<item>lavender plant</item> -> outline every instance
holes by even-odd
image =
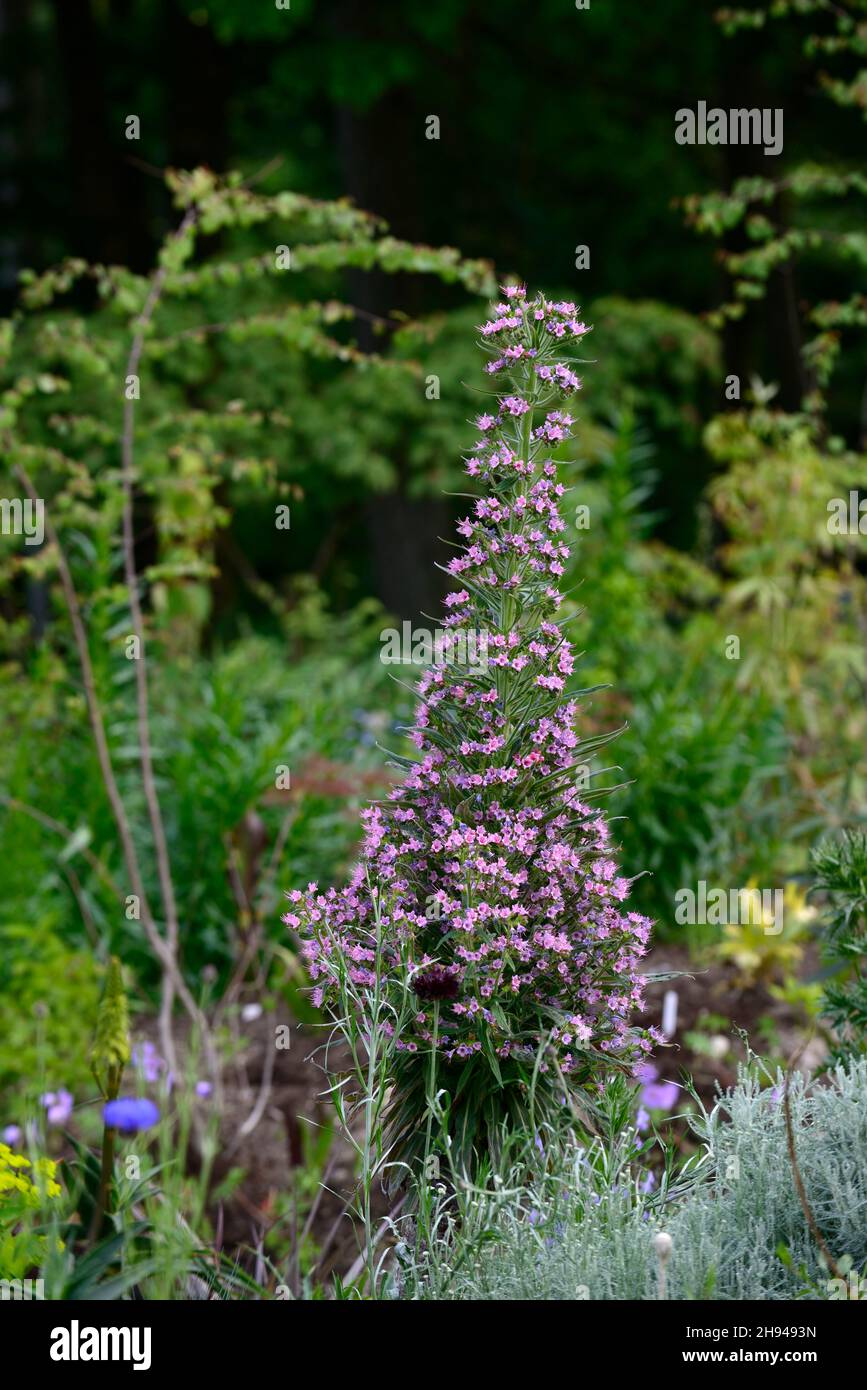
[[[347,971],[354,984],[392,1002],[403,1023],[393,1034],[389,1150],[408,1162],[430,1149],[432,1107],[450,1143],[450,1160],[468,1169],[505,1134],[562,1114],[564,1100],[580,1091],[585,1109],[609,1070],[631,1072],[653,1044],[654,1033],[633,1028],[629,1014],[643,1003],[638,964],[646,949],[651,922],[626,906],[631,880],[618,872],[606,817],[593,807],[591,758],[614,734],[580,737],[574,728],[580,703],[592,691],[571,688],[574,658],[560,610],[560,581],[568,554],[559,504],[565,490],[550,454],[569,436],[574,419],[567,406],[582,384],[573,367],[587,327],[574,303],[553,302],[510,285],[480,332],[496,403],[476,420],[480,437],[466,461],[466,472],[484,490],[457,528],[464,543],[447,570],[459,586],[447,596],[441,659],[422,674],[412,738],[420,757],[399,760],[407,775],[390,799],[365,811],[366,843],[348,887],[289,892],[292,907],[283,920],[302,936],[316,997],[341,1021],[341,983]],[[414,997],[410,1013],[400,1007],[409,989]],[[487,653],[483,662],[468,660],[467,651]]]
[[[856,1297],[831,1276],[799,1200],[789,1156],[785,1115],[781,1100],[785,1079],[754,1061],[739,1070],[737,1085],[721,1094],[710,1111],[698,1106],[689,1120],[698,1148],[681,1171],[663,1175],[658,1189],[648,1188],[635,1155],[636,1134],[626,1126],[605,1143],[545,1134],[544,1156],[529,1135],[521,1161],[500,1164],[495,1183],[443,1198],[419,1241],[407,1228],[396,1248],[398,1267],[392,1288],[403,1298],[445,1301],[658,1300],[811,1300]],[[867,1260],[867,1109],[867,1058],[834,1068],[821,1082],[812,1084],[798,1071],[791,1077],[790,1096],[794,1139],[804,1186],[819,1229],[841,1269],[861,1271]],[[670,1257],[664,1285],[660,1280],[660,1236],[666,1235]]]

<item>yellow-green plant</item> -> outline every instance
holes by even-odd
[[[735,965],[741,986],[749,988],[789,978],[801,963],[810,922],[816,917],[816,910],[806,903],[806,894],[793,883],[787,883],[784,892],[783,906],[784,926],[779,931],[772,912],[763,908],[755,915],[750,910],[758,886],[753,881],[739,894],[743,901],[742,922],[728,923],[722,927],[722,938],[712,953],[719,959]]]
[[[32,1216],[60,1197],[63,1190],[56,1178],[57,1162],[42,1156],[33,1161],[0,1142],[0,1279],[21,1279],[44,1259],[47,1249],[47,1237],[33,1229]]]
[[[110,1101],[117,1097],[124,1069],[130,1060],[128,1005],[123,982],[121,964],[117,957],[112,957],[109,964],[103,997],[98,1011],[96,1031],[90,1054],[91,1069],[104,1100]]]
[[[714,457],[726,467],[709,488],[708,501],[725,538],[716,553],[724,578],[717,612],[692,627],[707,640],[709,624],[716,631],[719,651],[732,636],[739,640],[734,675],[742,692],[767,693],[782,701],[791,738],[790,767],[796,814],[846,817],[849,807],[863,804],[865,789],[860,757],[867,731],[863,693],[867,672],[862,615],[867,607],[867,582],[859,567],[859,535],[837,534],[831,510],[834,499],[848,499],[863,473],[863,461],[837,441],[824,439],[811,419],[772,410],[765,402],[752,409],[718,416],[707,429],[707,442]]]

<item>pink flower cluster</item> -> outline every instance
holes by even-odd
[[[366,811],[364,855],[347,888],[290,892],[292,909],[283,919],[303,936],[308,965],[320,1003],[344,968],[358,986],[373,984],[375,958],[368,879],[378,884],[387,986],[413,988],[417,1012],[396,1046],[413,1052],[429,1047],[434,1037],[430,1001],[438,1000],[437,1045],[448,1060],[483,1052],[501,1059],[534,1055],[542,1037],[551,1037],[563,1070],[585,1074],[605,1055],[634,1068],[652,1047],[653,1034],[634,1030],[629,1016],[643,1004],[639,963],[647,948],[651,921],[625,906],[631,882],[617,871],[605,816],[582,800],[583,779],[575,774],[588,761],[575,728],[578,701],[566,693],[574,656],[557,615],[563,598],[557,586],[569,554],[558,504],[564,490],[548,452],[569,436],[573,420],[562,402],[582,385],[563,352],[588,331],[573,303],[528,298],[522,287],[509,287],[481,332],[483,347],[497,354],[487,370],[509,375],[509,389],[476,421],[481,436],[467,459],[467,473],[488,489],[457,527],[465,546],[449,567],[459,587],[446,601],[445,626],[486,632],[488,660],[483,672],[436,665],[422,675],[413,735],[419,757],[389,801]]]

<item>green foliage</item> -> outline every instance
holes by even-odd
[[[202,169],[168,179],[183,221],[161,246],[155,278],[74,259],[42,275],[24,274],[21,306],[0,330],[0,481],[12,496],[28,490],[46,503],[47,545],[35,550],[3,535],[0,578],[37,599],[49,619],[35,644],[19,611],[0,624],[0,698],[15,742],[1,779],[5,809],[0,836],[18,871],[0,916],[19,919],[50,900],[59,931],[76,941],[78,914],[92,943],[115,950],[150,984],[156,967],[144,912],[129,911],[130,867],[88,726],[100,712],[146,895],[171,916],[142,765],[150,754],[181,911],[185,969],[196,974],[206,962],[227,968],[241,941],[255,941],[277,900],[276,865],[264,852],[278,837],[319,872],[350,849],[350,831],[316,793],[316,776],[290,801],[274,797],[276,771],[313,760],[357,761],[358,728],[335,728],[329,714],[339,701],[361,713],[374,697],[387,709],[395,699],[373,655],[382,618],[376,605],[351,599],[351,613],[335,621],[313,582],[285,577],[287,541],[316,534],[319,522],[303,505],[310,486],[323,516],[345,486],[339,462],[325,483],[321,442],[335,399],[327,385],[351,372],[375,372],[379,390],[392,372],[421,393],[419,365],[404,351],[387,356],[387,336],[400,320],[377,322],[385,353],[362,353],[352,336],[357,311],[332,293],[349,270],[427,274],[477,291],[492,287],[488,265],[384,235],[383,223],[343,201],[323,203],[291,193],[253,194],[236,175],[222,180]],[[213,599],[217,577],[243,588],[244,602],[270,637],[242,640],[205,658],[201,652],[220,620]],[[62,616],[77,593],[94,681],[86,702],[80,689],[81,636]],[[133,640],[148,647],[149,741],[142,722],[142,692]],[[296,392],[307,435],[293,436],[286,399]],[[249,626],[237,600],[226,625],[230,639]],[[315,643],[323,654],[314,667],[296,663]],[[243,537],[252,530],[258,543],[256,561],[248,560]],[[295,527],[275,525],[292,501]],[[304,566],[304,540],[293,554],[295,573]],[[304,406],[312,393],[321,403],[316,419]],[[129,354],[138,333],[141,359]],[[378,481],[375,462],[363,485]]]
[[[847,498],[860,477],[860,459],[834,441],[822,440],[809,420],[760,407],[719,417],[708,428],[709,447],[725,468],[709,489],[709,503],[725,537],[717,555],[727,577],[717,622],[741,641],[737,680],[741,691],[772,695],[784,708],[797,760],[791,772],[800,822],[844,818],[864,803],[865,785],[858,766],[867,728],[862,694],[867,673],[861,621],[867,590],[858,562],[858,536],[833,535],[829,519],[831,498]]]
[[[382,353],[361,351],[354,336],[363,316],[339,296],[350,270],[428,275],[482,294],[493,287],[486,263],[465,261],[452,249],[413,245],[383,234],[383,223],[345,202],[322,203],[291,193],[253,195],[235,175],[224,181],[199,170],[169,178],[176,203],[187,219],[182,234],[166,239],[160,252],[161,295],[155,320],[143,343],[139,388],[126,381],[131,340],[150,282],[124,269],[70,260],[43,275],[23,274],[22,305],[0,332],[0,425],[9,495],[21,492],[20,468],[26,468],[58,532],[74,534],[73,576],[98,607],[91,617],[109,629],[123,619],[116,544],[121,502],[117,467],[122,403],[134,393],[136,438],[135,477],[139,506],[153,522],[152,554],[143,574],[157,615],[156,627],[177,655],[196,647],[213,612],[211,587],[219,554],[229,553],[239,581],[257,591],[256,567],[240,555],[234,520],[259,532],[258,564],[283,571],[287,536],[275,528],[275,505],[294,505],[293,568],[300,569],[317,554],[313,540],[329,515],[358,495],[357,475],[381,489],[393,483],[373,458],[367,465],[334,449],[333,424],[351,419],[343,399],[348,372],[373,372],[378,392],[390,376],[405,377],[403,395],[425,397],[420,364],[406,352],[390,354],[387,339],[405,316],[374,319]],[[0,575],[9,579],[46,574],[46,557],[11,553],[5,543]]]
[[[313,654],[292,661],[289,640],[252,636],[185,667],[161,666],[152,719],[157,776],[166,796],[168,827],[182,920],[191,925],[184,938],[184,965],[196,979],[206,964],[227,972],[252,925],[283,935],[276,918],[281,889],[289,878],[339,874],[351,855],[357,833],[352,810],[378,788],[385,789],[375,745],[399,710],[404,696],[375,657],[374,635],[383,621],[375,609],[337,622],[320,609],[304,617],[304,629],[319,634]],[[12,798],[0,820],[0,848],[16,871],[8,874],[0,918],[13,923],[27,913],[53,912],[56,933],[13,927],[15,947],[0,964],[1,992],[22,1000],[15,1046],[34,1030],[30,1005],[44,997],[80,1045],[59,1050],[65,1058],[85,1057],[95,1021],[96,970],[69,949],[90,929],[108,952],[119,951],[146,989],[154,983],[156,968],[137,920],[117,909],[123,870],[80,699],[69,702],[70,680],[58,669],[52,697],[43,686],[43,705],[15,708],[10,721],[18,746],[45,747],[62,740],[64,759],[15,759],[5,773]],[[135,724],[127,687],[109,689],[107,713],[116,735],[120,782],[142,841],[144,814],[135,771]],[[34,1056],[30,1046],[16,1065],[14,1047],[8,1054],[13,1075],[32,1073]],[[63,836],[21,808],[36,806],[67,828]],[[279,880],[270,857],[281,833],[287,849]],[[77,1008],[70,1007],[83,972],[94,983]],[[279,766],[291,769],[292,788],[282,793],[274,788]],[[23,993],[18,972],[33,970],[44,964]],[[335,723],[333,712],[338,705],[349,712],[345,724]],[[154,866],[148,860],[147,883],[156,887]]]
[[[636,884],[637,898],[666,934],[671,920],[674,891],[700,877],[740,885],[755,877],[764,884],[804,871],[817,826],[863,814],[866,793],[861,752],[867,732],[863,697],[865,669],[861,616],[867,597],[858,561],[858,537],[831,533],[829,499],[846,498],[858,482],[860,459],[834,440],[824,439],[809,417],[785,415],[764,402],[715,418],[705,431],[708,448],[719,469],[706,492],[703,545],[687,556],[649,537],[648,498],[654,485],[652,450],[628,416],[585,464],[571,497],[590,506],[590,530],[579,530],[572,577],[587,605],[579,640],[593,656],[583,670],[587,681],[617,683],[619,696],[597,696],[600,728],[614,716],[630,725],[617,747],[618,778],[631,780],[616,806],[625,816],[619,831],[627,861],[647,865],[654,875]]]
[[[469,406],[465,383],[479,390],[485,382],[472,340],[479,309],[457,309],[419,323],[410,323],[396,329],[390,360],[373,362],[369,369],[326,382],[315,398],[299,398],[295,417],[305,456],[335,470],[340,479],[363,484],[374,493],[390,491],[399,485],[410,496],[438,495],[444,490],[459,490],[465,481],[460,463],[461,450],[466,447],[466,417]],[[413,364],[423,364],[421,370],[412,371]]]
[[[705,432],[706,447],[721,469],[707,490],[706,537],[715,539],[712,561],[722,578],[715,612],[694,617],[684,637],[694,653],[737,637],[736,687],[743,701],[775,704],[784,721],[788,744],[784,786],[789,845],[780,864],[783,874],[804,871],[804,851],[819,825],[845,823],[864,814],[865,792],[861,753],[865,739],[863,614],[865,590],[857,535],[835,534],[829,515],[837,499],[848,499],[863,480],[864,459],[830,431],[823,413],[862,396],[857,333],[867,325],[857,271],[867,263],[867,242],[857,222],[857,205],[867,192],[867,180],[857,160],[845,155],[845,126],[834,125],[832,147],[842,153],[786,168],[778,178],[752,177],[739,180],[729,191],[686,199],[687,214],[696,229],[724,242],[719,256],[733,283],[731,298],[709,321],[716,326],[741,317],[774,286],[785,294],[796,343],[804,338],[800,413],[785,413],[771,406],[778,389],[753,378],[748,405],[714,418]],[[814,0],[783,1],[719,13],[725,33],[754,32],[779,19],[796,33],[799,17],[817,26],[804,45],[810,64],[820,63],[819,84],[837,106],[864,106],[863,0],[841,7]]]
[[[812,855],[816,889],[828,894],[822,917],[822,947],[825,962],[834,974],[825,985],[822,1011],[834,1030],[836,1038],[833,1058],[843,1060],[863,1055],[867,1047],[867,833],[862,829],[843,831],[822,841]]]
[[[701,422],[719,378],[721,358],[718,334],[694,315],[658,301],[611,296],[594,301],[592,309],[599,359],[594,367],[592,401],[586,403],[598,417],[607,407],[632,410],[655,439],[695,449],[700,444]]]
[[[0,1280],[25,1279],[44,1262],[51,1249],[51,1239],[40,1232],[39,1223],[43,1215],[62,1195],[62,1187],[56,1180],[57,1163],[42,1156],[33,1160],[0,1142]]]
[[[629,730],[621,742],[618,754],[634,783],[623,796],[625,820],[618,826],[627,861],[646,865],[652,877],[636,883],[636,896],[656,915],[661,935],[683,933],[673,925],[674,892],[699,880],[741,882],[754,873],[764,878],[773,868],[780,835],[780,783],[786,745],[785,729],[772,700],[759,696],[750,703],[737,689],[731,668],[707,654],[704,662],[670,649],[667,681],[663,676],[666,666],[661,660],[651,683],[634,691]]]
[[[11,1094],[24,1089],[31,1097],[62,1084],[71,1090],[92,1084],[87,1058],[90,1040],[95,1026],[101,986],[101,972],[89,949],[73,949],[58,932],[59,911],[53,919],[47,915],[47,896],[35,902],[32,922],[8,921],[0,924],[0,996],[4,1001],[4,1024],[0,1041],[0,1090],[4,1093],[9,1121],[16,1117],[11,1112]]]
[[[616,719],[629,725],[616,747],[618,766],[608,781],[629,782],[615,803],[623,818],[616,827],[626,862],[645,866],[650,873],[635,884],[636,901],[654,919],[663,937],[678,930],[673,927],[674,892],[700,877],[735,881],[772,871],[779,843],[788,740],[785,716],[778,693],[769,681],[747,697],[735,663],[724,659],[727,630],[717,614],[726,588],[718,569],[651,539],[655,482],[654,451],[645,433],[628,411],[616,423],[615,432],[597,438],[595,455],[585,459],[569,500],[589,508],[590,527],[578,530],[570,575],[588,606],[578,614],[578,642],[588,653],[581,666],[585,682],[617,685],[617,693],[596,696],[600,729]]]
[[[845,365],[844,342],[867,327],[867,300],[859,288],[867,262],[867,238],[859,226],[846,226],[849,207],[867,194],[867,179],[861,169],[836,158],[833,163],[813,161],[796,166],[778,178],[751,177],[738,180],[729,192],[690,196],[684,200],[688,218],[698,231],[727,241],[719,255],[732,280],[732,297],[710,319],[717,325],[742,318],[751,305],[765,297],[773,274],[781,270],[790,276],[797,265],[805,281],[847,284],[845,293],[813,300],[807,305],[805,329],[811,336],[802,344],[807,387],[802,406],[815,413],[826,409],[825,392],[837,368]],[[837,107],[865,110],[867,85],[863,32],[864,0],[854,0],[850,6],[829,5],[823,0],[798,0],[798,4],[784,2],[749,10],[722,10],[718,16],[727,32],[762,29],[769,19],[789,20],[808,15],[823,31],[809,35],[803,48],[811,64],[830,62],[831,68],[820,67],[818,85]],[[736,229],[742,234],[737,242],[730,235]]]

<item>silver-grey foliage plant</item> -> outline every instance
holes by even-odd
[[[526,1300],[680,1300],[817,1299],[849,1297],[825,1266],[798,1197],[788,1151],[781,1075],[768,1087],[756,1067],[742,1069],[737,1086],[692,1120],[704,1153],[693,1162],[691,1185],[679,1196],[642,1192],[644,1184],[625,1160],[631,1141],[583,1149],[574,1143],[546,1149],[529,1184],[524,1170],[498,1176],[488,1191],[443,1199],[444,1209],[412,1253],[407,1243],[397,1248],[402,1260],[400,1294],[415,1299]],[[857,1273],[867,1264],[867,1061],[861,1059],[811,1085],[798,1073],[791,1080],[790,1099],[797,1160],[813,1216],[837,1265]],[[655,1239],[663,1231],[672,1239],[662,1272],[659,1255],[669,1244]]]

